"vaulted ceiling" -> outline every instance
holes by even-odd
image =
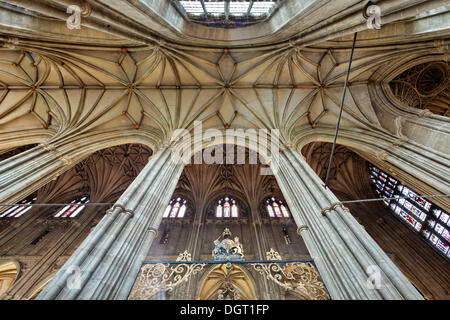
[[[283,140],[290,140],[296,128],[335,127],[350,52],[349,47],[352,32],[361,30],[353,62],[349,88],[344,105],[342,127],[368,129],[381,127],[368,91],[369,80],[379,66],[413,54],[419,55],[435,45],[432,41],[448,31],[448,22],[437,26],[427,25],[416,32],[409,32],[409,43],[405,44],[405,36],[400,26],[406,28],[406,24],[428,21],[432,15],[437,21],[448,16],[448,8],[439,1],[404,1],[396,5],[394,1],[380,1],[379,5],[386,10],[386,22],[410,16],[415,18],[398,22],[395,32],[388,23],[380,31],[368,30],[361,10],[366,4],[359,1],[285,1],[271,19],[274,24],[280,15],[288,20],[262,37],[257,32],[243,40],[224,41],[214,32],[204,41],[174,26],[181,18],[167,17],[174,7],[165,1],[81,1],[80,6],[87,8],[79,30],[66,28],[68,0],[40,0],[36,1],[0,1],[0,41],[4,44],[0,51],[0,142],[19,132],[23,136],[45,138],[106,130],[121,130],[143,134],[160,143],[166,141],[177,128],[193,129],[194,121],[202,121],[203,128],[251,128],[280,129]],[[284,17],[283,12],[288,9],[294,17]],[[240,27],[241,33],[248,35],[249,29]],[[417,15],[417,9],[432,13]],[[379,37],[385,37],[384,45],[380,46]],[[338,17],[347,23],[344,29]],[[382,35],[389,31],[389,38]]]

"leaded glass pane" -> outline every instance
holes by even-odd
[[[231,211],[230,205],[228,201],[227,200],[224,204],[223,217],[228,217],[226,218],[230,217],[231,213],[230,211]]]
[[[267,205],[267,207],[268,213],[270,217],[275,217],[275,214],[274,213],[271,205]]]
[[[186,205],[183,204],[180,209],[178,214],[178,218],[183,218],[185,214],[186,209]]]
[[[440,208],[428,201],[408,187],[398,183],[395,179],[376,167],[370,164],[369,169],[370,180],[374,187],[375,192],[381,197],[394,197],[394,200],[382,200],[390,210],[411,228],[422,235],[426,239],[440,252],[449,257],[450,234],[447,228],[450,224],[450,215]]]
[[[235,203],[234,205],[233,203],[232,208],[232,217],[238,217],[238,209]]]

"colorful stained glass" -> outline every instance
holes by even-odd
[[[238,218],[239,216],[239,209],[237,203],[233,198],[229,197],[225,197],[217,201],[218,204],[216,208],[216,217],[219,218]]]
[[[182,198],[178,197],[171,200],[165,210],[163,214],[163,218],[184,218],[187,208],[186,203],[188,202]]]
[[[435,234],[431,234],[429,239],[431,243],[436,244],[439,239]]]
[[[230,212],[231,210],[230,205],[228,201],[227,200],[224,204],[223,217],[229,217],[231,216],[231,212]]]
[[[179,218],[183,218],[185,214],[186,210],[186,205],[183,204],[180,208],[178,214],[177,218],[178,217]]]
[[[432,203],[428,201],[408,187],[398,183],[398,181],[372,165],[369,165],[369,170],[370,180],[374,187],[375,192],[383,198],[388,197],[398,198],[389,202],[385,199],[382,200],[384,204],[388,205],[391,211],[416,231],[421,233],[436,249],[445,254],[447,258],[449,257],[447,240],[450,243],[450,234],[447,227],[450,227],[450,215]],[[438,222],[433,219],[439,219]],[[427,225],[427,229],[423,228]]]
[[[423,229],[422,231],[422,235],[427,239],[428,239],[431,233],[430,231]]]
[[[280,207],[284,217],[289,218],[289,214],[287,208],[283,205],[280,206]]]
[[[444,227],[442,225],[438,224],[437,223],[434,229],[438,234],[441,234],[444,229]]]
[[[440,216],[440,220],[444,223],[447,223],[449,220],[449,215],[445,213],[442,213],[441,218]]]
[[[179,209],[180,208],[180,204],[178,201],[173,205],[170,215],[171,219],[172,218],[176,217]]]
[[[23,215],[30,210],[31,210],[32,206],[29,205],[33,203],[34,203],[37,198],[34,196],[30,196],[20,202],[19,203],[19,204],[12,207],[7,210],[1,214],[0,213],[0,218],[17,218]]]
[[[284,218],[288,218],[290,217],[289,212],[287,208],[283,203],[284,202],[280,200],[275,198],[276,197],[272,197],[266,200],[266,206],[270,217]]]
[[[54,214],[54,217],[59,218],[68,218],[66,217],[72,218],[76,217],[80,212],[84,210],[85,206],[84,204],[88,203],[90,199],[86,196],[82,197],[74,200],[70,202],[70,204],[65,206],[58,211]]]
[[[163,215],[163,218],[167,218],[169,215],[170,210],[171,212],[171,205],[169,204],[166,208],[166,209]]]
[[[233,217],[237,218],[238,216],[238,209],[236,205],[237,204],[233,204],[231,208],[231,212],[232,216]]]
[[[441,234],[443,238],[444,238],[448,241],[450,242],[450,233],[448,229],[444,229],[442,232],[442,234]]]
[[[436,223],[436,221],[435,220],[431,220],[431,219],[427,221],[427,224],[432,228],[434,228]]]
[[[438,239],[436,245],[436,247],[444,253],[444,254],[447,253],[449,246],[442,241]]]
[[[221,204],[219,204],[216,209],[216,217],[221,218],[223,213],[222,210],[223,209]]]
[[[266,208],[267,206],[268,213],[270,217],[275,217],[275,215],[271,205],[267,205]]]
[[[433,212],[433,213],[436,218],[440,218],[439,217],[442,211],[438,209],[434,209]]]

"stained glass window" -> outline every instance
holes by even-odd
[[[392,213],[410,228],[416,232],[420,233],[428,242],[431,246],[449,259],[450,259],[450,215],[448,213],[419,195],[419,194],[401,183],[378,168],[370,164],[369,169],[370,180],[377,194],[382,198],[396,198],[391,200],[383,199],[384,205],[388,207]]]
[[[289,218],[290,216],[289,212],[286,205],[281,200],[274,197],[273,197],[266,199],[265,204],[269,217],[274,218],[274,217],[281,218]]]
[[[11,207],[2,213],[0,214],[0,218],[18,218],[24,215],[27,211],[31,210],[32,206],[29,205],[32,204],[37,200],[36,195],[31,195],[17,204],[17,205]]]
[[[89,197],[87,196],[83,196],[74,200],[68,205],[64,206],[64,207],[57,211],[54,217],[59,218],[68,218],[66,217],[73,218],[75,217],[87,206],[83,205],[89,202]]]
[[[184,218],[186,212],[187,206],[186,208],[187,201],[184,199],[179,197],[171,200],[166,208],[166,209],[163,215],[163,218]]]
[[[216,217],[219,218],[238,218],[239,216],[239,210],[236,202],[233,198],[229,197],[225,197],[219,200],[216,209]]]

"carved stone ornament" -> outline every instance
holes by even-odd
[[[281,255],[272,248],[270,248],[270,251],[266,252],[266,259],[269,260],[282,260]]]
[[[177,261],[192,261],[191,253],[189,253],[186,249],[185,251],[179,254],[176,260]]]

